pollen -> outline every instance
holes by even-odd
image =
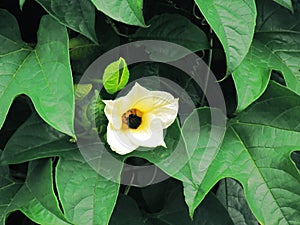
[[[122,122],[125,126],[126,127],[132,129],[136,129],[141,125],[142,121],[142,112],[136,109],[130,109],[122,115]]]

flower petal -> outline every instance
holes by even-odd
[[[144,96],[144,98],[140,99],[134,106],[134,108],[141,110],[139,111],[150,113],[161,120],[163,128],[167,128],[169,126],[173,123],[177,116],[179,104],[178,103],[178,98],[175,99],[172,95],[166,92],[158,91],[152,91],[148,96]]]
[[[144,121],[142,127],[135,130],[131,129],[128,135],[128,137],[132,143],[136,144],[140,146],[149,147],[153,147],[162,146],[166,147],[164,140],[163,129],[162,125],[161,120],[158,119],[148,114],[148,116],[143,116]]]
[[[146,96],[150,96],[150,91],[144,88],[137,83],[136,83],[126,96],[119,97],[118,99],[114,100],[103,100],[103,101],[106,105],[104,110],[105,114],[109,121],[115,129],[120,129],[122,125],[122,117],[123,113],[127,112],[127,110],[132,109],[134,105]]]
[[[124,155],[129,153],[138,148],[138,145],[132,143],[128,137],[128,130],[116,129],[113,127],[111,123],[109,123],[107,129],[107,141],[110,146],[112,150],[119,154]]]

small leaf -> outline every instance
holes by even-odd
[[[294,13],[293,5],[291,0],[273,0],[282,6],[288,9],[293,13]]]
[[[258,222],[253,215],[247,203],[244,195],[244,191],[241,184],[236,181],[235,180],[230,178],[226,178],[221,181],[217,192],[217,196],[218,198],[223,204],[228,211],[234,223],[235,224],[239,224],[256,225],[259,223]]]
[[[49,14],[55,18],[61,23],[66,26],[80,33],[85,36],[91,40],[95,43],[97,43],[97,39],[94,26],[95,24],[95,11],[94,7],[90,1],[86,0],[66,0],[62,1],[58,0],[36,0]]]
[[[224,49],[226,55],[227,65],[227,74],[231,73],[241,63],[243,59],[246,55],[250,47],[251,42],[253,38],[255,25],[256,15],[256,8],[254,0],[226,0],[228,1],[220,0],[195,0],[195,2],[199,8],[205,18],[211,27],[218,37]]]
[[[23,6],[26,0],[19,0],[20,11],[21,10],[23,9]]]
[[[113,94],[119,91],[125,87],[129,79],[129,71],[127,65],[125,61],[121,56],[118,60],[108,65],[104,71],[103,78],[103,84],[105,89],[109,94]]]
[[[111,1],[103,0],[91,0],[91,2],[95,5],[97,9],[103,12],[103,13],[116,20],[130,25],[135,25],[139,26],[146,27],[143,16],[143,0],[109,0]]]
[[[9,109],[15,97],[21,94],[25,94],[31,98],[35,108],[39,114],[45,121],[56,129],[71,136],[74,136],[74,127],[73,123],[74,117],[74,98],[72,76],[69,59],[68,48],[68,37],[66,28],[61,25],[49,16],[44,16],[41,21],[38,33],[38,42],[34,50],[29,48],[21,39],[17,23],[14,17],[5,10],[0,10],[0,42],[2,43],[0,47],[0,63],[1,67],[0,78],[0,129],[3,124]]]
[[[75,99],[76,101],[80,101],[87,96],[90,92],[92,88],[92,84],[76,84],[74,85]]]
[[[208,41],[205,33],[198,27],[185,17],[177,14],[165,14],[157,15],[152,18],[149,22],[151,26],[148,28],[141,28],[136,31],[137,32],[131,36],[136,40],[152,40],[165,41],[167,43],[162,43],[154,42],[153,47],[146,45],[146,51],[150,54],[150,58],[155,61],[158,60],[164,62],[178,60],[191,52],[186,51],[182,51],[182,49],[175,49],[168,44],[167,42],[171,42],[182,46],[194,52],[201,50],[208,49],[209,47]]]

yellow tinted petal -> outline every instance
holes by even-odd
[[[136,144],[140,146],[149,147],[156,147],[161,145],[165,147],[163,131],[162,125],[160,120],[150,116],[148,116],[148,117],[142,126],[135,130],[131,129],[129,135],[128,133],[128,137],[132,143]],[[142,118],[145,120],[145,117]]]

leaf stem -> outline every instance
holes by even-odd
[[[129,192],[131,188],[131,183],[132,184],[135,177],[135,175],[133,172],[132,175],[130,182],[130,185],[128,185],[126,186],[124,191],[124,195],[128,195]]]
[[[110,24],[117,35],[127,38],[129,38],[129,36],[125,34],[121,33],[115,24],[111,19],[107,17],[106,20],[107,23]]]

